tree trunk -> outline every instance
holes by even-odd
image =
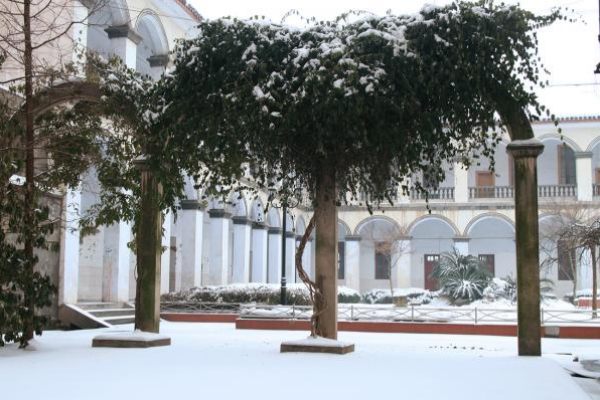
[[[27,305],[27,313],[25,317],[24,336],[26,342],[34,337],[34,318],[35,308],[33,288],[34,256],[34,243],[36,231],[34,211],[36,207],[35,201],[34,164],[34,125],[32,108],[33,94],[33,69],[31,27],[31,0],[23,0],[23,7],[24,60],[25,85],[25,176],[26,180],[25,189],[25,209],[23,222],[25,226],[24,245],[25,256],[27,260],[26,273],[28,277],[24,294],[24,300]]]
[[[135,329],[147,332],[159,333],[160,311],[161,244],[162,230],[162,221],[161,212],[158,201],[162,192],[161,185],[157,181],[144,160],[137,160],[136,164],[141,173],[141,183],[140,214],[137,222],[136,243],[137,271],[135,310]]]
[[[592,277],[593,281],[592,288],[592,318],[597,318],[597,264],[597,260],[596,245],[590,246],[592,266]]]
[[[569,257],[572,276],[573,286],[572,292],[573,300],[574,305],[576,302],[577,280],[578,280],[577,273],[577,266],[576,253],[575,255],[576,249],[571,249],[569,246]]]
[[[540,287],[539,252],[538,203],[537,198],[537,175],[536,158],[543,150],[543,144],[536,142],[523,141],[510,143],[507,150],[513,155],[515,180],[515,209],[516,231],[517,282],[518,308],[518,347],[519,355],[530,355],[537,356],[541,355]]]
[[[316,225],[316,277],[315,282],[317,287],[323,295],[324,308],[318,312],[316,325],[318,335],[332,339],[337,339],[337,220],[335,170],[329,168],[323,168],[318,178],[316,188],[316,203],[314,216]]]

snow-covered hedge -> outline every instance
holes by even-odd
[[[395,288],[393,291],[393,299],[390,289],[374,289],[368,292],[363,295],[363,302],[369,304],[389,304],[393,303],[398,304],[405,300],[406,304],[429,304],[433,298],[437,296],[436,294],[429,291],[429,290],[418,288]]]
[[[220,286],[210,286],[198,287],[184,291],[165,294],[161,297],[161,301],[168,302],[172,301],[191,302],[235,303],[246,303],[279,304],[280,300],[280,284],[273,284],[250,283],[246,284],[235,284]],[[310,305],[308,290],[304,284],[287,284],[287,304]],[[360,294],[355,290],[345,287],[338,287],[338,301],[341,303],[356,303],[360,302],[361,298]]]

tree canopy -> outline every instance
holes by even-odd
[[[174,70],[159,84],[155,109],[158,131],[155,137],[184,169],[195,175],[199,183],[224,191],[234,186],[243,175],[242,162],[258,166],[253,170],[258,186],[276,190],[283,196],[305,189],[313,200],[316,175],[323,170],[335,171],[336,185],[340,195],[366,193],[377,202],[395,193],[406,177],[423,170],[428,186],[443,179],[442,161],[458,159],[468,165],[475,150],[491,157],[502,128],[497,112],[506,98],[521,109],[530,111],[532,119],[546,110],[538,102],[532,87],[541,84],[541,66],[537,56],[536,29],[561,17],[559,12],[537,16],[516,6],[498,5],[491,1],[454,3],[445,7],[426,6],[418,14],[377,16],[350,13],[333,22],[319,22],[302,30],[257,19],[246,21],[224,19],[201,22],[197,38],[180,41],[175,50]],[[415,181],[414,186],[421,188],[422,181]]]

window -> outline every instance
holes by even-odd
[[[345,242],[341,241],[342,242],[338,242],[338,279],[345,279]]]
[[[375,242],[375,279],[389,279],[390,277],[391,261],[390,246],[388,242]]]
[[[495,179],[494,174],[490,171],[476,171],[476,186],[477,188],[476,197],[481,198],[493,198],[495,193]]]
[[[575,249],[569,247],[567,241],[563,240],[559,240],[557,243],[558,272],[558,281],[572,281],[574,272],[576,267],[574,264],[576,259]]]
[[[600,185],[600,168],[596,168],[595,171],[595,183],[596,185]]]
[[[488,270],[491,274],[493,276],[495,276],[495,255],[493,254],[479,254],[478,258],[480,262],[481,263],[486,266]]]

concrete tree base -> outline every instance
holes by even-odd
[[[342,342],[335,340],[319,337],[310,337],[301,340],[282,342],[280,350],[282,353],[287,352],[303,352],[318,353],[341,354],[345,354],[354,352],[354,344]]]
[[[99,335],[93,338],[92,347],[128,348],[147,348],[152,347],[167,346],[171,345],[171,338],[167,336],[148,332],[136,331],[134,332],[124,332]]]

